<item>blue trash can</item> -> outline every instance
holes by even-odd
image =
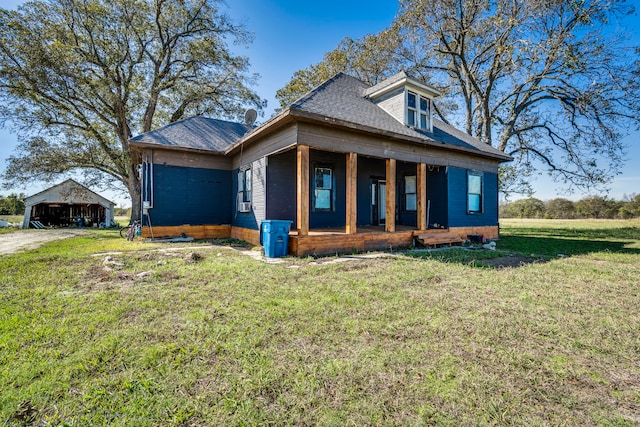
[[[263,245],[265,256],[272,258],[282,257],[287,255],[288,249],[288,239],[290,228],[292,221],[288,220],[263,220],[261,224],[260,235],[260,243]]]

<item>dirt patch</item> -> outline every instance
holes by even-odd
[[[50,229],[45,230],[26,230],[3,234],[0,237],[0,255],[16,253],[17,252],[36,248],[44,244],[52,241],[64,239],[84,234],[86,231],[79,229]]]
[[[545,261],[542,258],[510,256],[502,257],[488,259],[484,259],[478,263],[496,268],[514,268],[521,267],[525,265],[536,263],[542,263]]]

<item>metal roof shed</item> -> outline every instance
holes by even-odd
[[[82,225],[87,226],[97,226],[103,224],[108,227],[114,222],[114,213],[115,203],[103,197],[84,186],[71,179],[69,179],[25,199],[25,212],[23,224],[23,228],[29,228],[33,221],[37,221],[47,226],[70,226],[78,224],[78,218],[82,218]]]

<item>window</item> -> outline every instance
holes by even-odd
[[[468,185],[467,189],[468,205],[468,213],[481,213],[482,211],[483,200],[482,199],[483,193],[483,189],[482,174],[477,172],[468,172]]]
[[[417,107],[417,95],[413,93],[409,92],[407,99],[407,124],[410,126],[416,126]]]
[[[251,168],[245,170],[241,170],[238,175],[238,201],[245,202],[251,202],[252,193],[252,189]]]
[[[427,130],[431,130],[431,103],[429,99],[412,92],[407,92],[407,126],[418,127]]]
[[[328,167],[314,167],[314,201],[313,208],[317,211],[333,211],[333,176],[332,169]]]
[[[430,101],[424,97],[420,97],[420,128],[424,129],[431,130],[430,119]]]
[[[417,211],[417,193],[416,176],[405,176],[405,211]]]

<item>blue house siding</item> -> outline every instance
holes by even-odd
[[[449,218],[448,227],[455,227],[486,226],[493,226],[498,225],[498,176],[494,173],[483,173],[483,211],[480,213],[470,214],[467,210],[467,170],[463,169],[450,167],[448,171]]]
[[[448,212],[449,208],[448,203],[448,189],[446,167],[433,167],[432,169],[427,171],[427,196],[429,211],[428,224],[438,224],[448,227]]]
[[[310,150],[310,200],[309,204],[310,208],[309,223],[310,228],[345,227],[346,215],[346,158],[345,154],[320,151],[314,150]],[[330,212],[314,210],[314,188],[315,167],[327,167],[332,169],[333,173],[333,200],[332,204],[333,208]]]
[[[205,225],[231,224],[231,210],[226,202],[230,198],[231,186],[231,172],[226,170],[218,170],[198,168],[192,168],[154,164],[153,169],[153,207],[149,212],[153,226]]]
[[[297,228],[297,162],[296,150],[290,150],[280,154],[269,156],[267,161],[266,182],[266,219],[293,220],[292,229]]]
[[[345,225],[346,208],[345,203],[345,174],[346,162],[344,154],[340,154],[310,150],[310,198],[309,203],[310,209],[309,218],[310,228],[340,227]],[[293,221],[292,228],[297,228],[297,158],[295,149],[269,157],[266,178],[267,184],[266,219],[281,219]],[[332,180],[333,188],[333,210],[329,212],[314,211],[313,207],[314,189],[314,167],[330,167],[333,172]]]

